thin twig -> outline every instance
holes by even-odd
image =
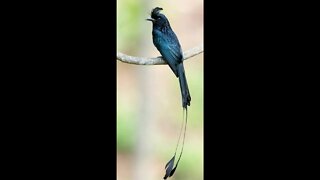
[[[140,57],[136,57],[127,55],[120,52],[117,52],[117,60],[120,60],[121,62],[138,65],[159,65],[168,64],[161,58],[163,57],[152,58]],[[186,51],[184,52],[183,53],[183,60],[186,60],[203,52],[203,45],[201,45]]]

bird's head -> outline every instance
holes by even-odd
[[[146,19],[146,20],[151,21],[152,21],[154,25],[156,25],[160,27],[166,26],[170,26],[169,23],[169,22],[166,17],[166,16],[160,13],[160,10],[164,10],[163,9],[159,7],[155,7],[157,8],[152,9],[151,14],[151,18]]]

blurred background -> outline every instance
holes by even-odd
[[[148,65],[150,66],[128,64],[117,61],[117,180],[148,180],[163,179],[165,172],[165,165],[173,156],[179,136],[183,115],[179,82],[168,65]],[[117,0],[117,51],[133,56],[148,57],[155,57],[160,56],[152,41],[152,22],[144,20],[150,16],[151,10],[155,7],[163,7],[161,13],[165,14],[169,20],[172,28],[176,34],[184,51],[203,44],[203,0]],[[203,53],[184,61],[185,71],[192,99],[191,104],[188,108],[188,123],[184,151],[178,167],[174,175],[168,179],[177,180],[203,180]]]

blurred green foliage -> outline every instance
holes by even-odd
[[[136,116],[134,111],[132,111],[132,108],[122,101],[121,102],[121,97],[118,97],[117,100],[118,101],[117,106],[117,151],[126,152],[132,152],[133,150],[135,137],[133,136],[135,129],[135,123],[136,123],[135,119],[129,118]]]
[[[141,1],[133,0],[118,0],[117,3],[117,49],[125,52],[129,52],[135,49],[131,47],[135,47],[135,43],[139,38],[139,13],[141,13]],[[117,151],[124,152],[132,152],[134,147],[134,141],[135,137],[133,136],[135,129],[135,122],[136,124],[135,118],[127,118],[130,117],[136,117],[135,113],[131,107],[127,103],[124,97],[119,97],[118,95],[117,100]]]
[[[139,31],[140,23],[141,19],[138,18],[140,15],[142,7],[141,5],[141,1],[133,0],[120,0],[122,1],[117,1],[117,49],[123,49],[128,48],[126,49],[130,50],[130,47],[134,47],[135,43],[139,37]]]

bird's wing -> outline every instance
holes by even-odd
[[[180,60],[179,59],[181,58],[177,52],[176,54],[176,52],[172,46],[168,45],[167,45],[163,47],[163,51],[161,51],[161,53],[164,59],[168,64],[177,77],[178,77],[177,67],[179,63]]]
[[[181,48],[179,41],[177,37],[173,31],[171,31],[170,34],[169,39],[167,39],[169,48],[172,53],[174,53],[174,54],[177,58],[178,63],[181,63],[183,58],[182,55],[183,54]]]
[[[157,41],[158,43],[156,46],[157,48],[160,52],[164,59],[168,64],[176,76],[177,77],[178,77],[177,66],[179,64],[182,62],[182,55],[180,45],[173,42],[172,41],[171,39],[164,38],[164,36],[159,35]]]

